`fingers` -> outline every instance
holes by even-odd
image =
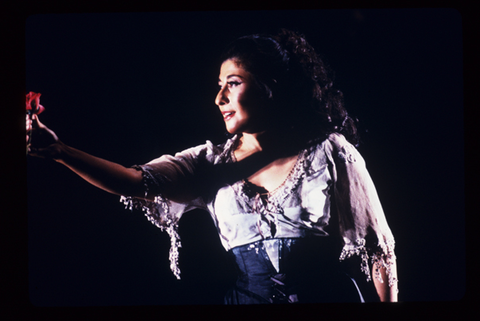
[[[51,132],[51,130],[39,120],[39,116],[37,114],[33,114],[32,117],[32,129],[44,129],[50,132]]]
[[[26,115],[26,128],[27,132],[32,129],[32,121],[29,116],[30,115]]]
[[[26,114],[26,144],[29,144],[30,134],[31,136],[32,125],[32,121],[28,114],[27,116]]]
[[[32,116],[26,115],[26,120],[27,130],[29,130],[37,128],[42,128],[47,127],[42,123],[40,121],[38,115],[34,114],[30,115]]]
[[[33,114],[32,117],[32,126],[37,128],[41,128],[46,126],[42,123],[41,123],[37,114]]]
[[[48,147],[46,148],[38,147],[31,145],[29,145],[28,148],[28,155],[38,157],[45,158],[45,154],[46,156],[48,153]]]
[[[37,115],[33,114],[29,120],[28,116],[26,121],[27,133],[27,142],[28,154],[32,156],[40,157],[45,158],[51,158],[55,159],[56,155],[60,155],[59,154],[60,147],[59,146],[60,142],[56,134],[50,129],[42,123]]]
[[[43,158],[45,158],[43,154],[43,149],[36,148],[31,146],[29,146],[28,149],[28,155]]]

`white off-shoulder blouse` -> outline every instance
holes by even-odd
[[[248,181],[240,180],[227,184],[221,184],[212,190],[208,185],[191,192],[196,177],[205,176],[205,163],[212,168],[235,162],[233,152],[238,135],[217,146],[208,141],[202,145],[185,150],[173,156],[165,155],[137,168],[143,172],[145,187],[145,200],[122,195],[121,200],[130,208],[141,208],[149,220],[170,235],[171,242],[170,259],[172,272],[179,279],[178,250],[180,240],[177,230],[179,220],[184,212],[197,208],[204,209],[210,213],[218,232],[222,245],[227,251],[237,246],[265,240],[267,252],[274,266],[278,269],[278,254],[275,240],[282,238],[300,238],[308,235],[329,236],[325,230],[332,215],[338,215],[339,232],[344,242],[339,261],[354,255],[361,256],[361,270],[365,273],[367,280],[371,280],[370,264],[374,264],[376,278],[383,282],[378,269],[386,266],[389,286],[397,281],[391,270],[394,258],[394,238],[388,225],[374,185],[366,168],[364,160],[355,148],[341,134],[333,133],[327,139],[301,151],[293,168],[284,183],[272,193],[262,194],[253,191]],[[169,200],[169,190],[184,190],[193,196],[182,202]],[[330,212],[334,207],[335,213]]]

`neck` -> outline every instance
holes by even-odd
[[[244,155],[250,155],[254,153],[260,152],[275,153],[273,154],[282,153],[291,153],[293,147],[293,150],[296,150],[298,146],[292,145],[292,139],[293,137],[291,133],[284,131],[280,131],[268,130],[263,132],[255,133],[243,133],[236,150],[240,150]]]
[[[262,132],[258,133],[242,133],[242,137],[240,139],[241,146],[239,146],[242,150],[254,152],[262,151],[265,145],[265,141],[262,139],[266,134],[266,132]]]
[[[305,138],[294,131],[283,129],[274,130],[274,128],[257,133],[242,133],[237,149],[240,153],[246,156],[259,152],[265,152],[273,155],[282,156],[290,156],[298,153],[298,151],[306,147],[306,143]]]

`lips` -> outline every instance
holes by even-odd
[[[224,116],[224,121],[228,121],[229,120],[234,116],[235,112],[233,111],[224,111],[223,113],[222,111],[223,118]]]

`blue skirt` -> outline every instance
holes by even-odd
[[[232,248],[229,252],[235,260],[238,270],[238,276],[235,286],[225,295],[225,304],[261,304],[284,303],[309,303],[332,302],[366,302],[355,281],[342,269],[338,260],[338,252],[329,244],[320,238],[313,238],[316,240],[306,239],[279,239],[279,271],[276,270],[268,255],[263,241]]]

